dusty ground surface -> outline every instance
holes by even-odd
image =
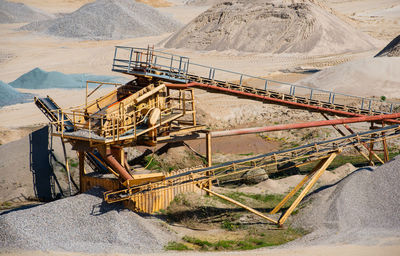
[[[15,30],[25,24],[0,24],[0,80],[10,82],[37,66],[50,72],[54,70],[67,73],[89,73],[103,75],[116,75],[110,71],[115,45],[144,47],[155,44],[160,47],[173,35],[168,33],[158,36],[121,40],[97,41],[84,41],[46,36]],[[307,56],[296,54],[288,54],[244,53],[232,50],[219,52],[215,51],[205,52],[180,49],[168,49],[168,51],[190,57],[191,61],[278,80],[293,82],[308,76],[310,74],[294,72],[296,68],[313,69],[322,69],[352,60],[374,56],[378,51],[374,50],[357,53],[331,54],[327,53],[314,56]],[[243,127],[250,123],[254,125],[270,125],[276,123],[309,120],[321,120],[320,116],[302,111],[284,108],[223,95],[212,95],[198,91],[199,114],[204,114],[203,121],[212,120],[208,123],[218,128]],[[378,40],[378,47],[382,48],[398,34],[399,10],[398,0],[384,0],[380,1],[370,0],[327,0],[323,3],[333,9],[337,16]],[[371,245],[348,244],[330,245],[311,245],[288,248],[262,249],[250,252],[206,253],[212,255],[227,254],[254,255],[397,255],[400,250],[400,238],[377,239],[376,243]],[[6,145],[27,135],[31,129],[48,122],[41,112],[31,103],[26,103],[0,108],[0,143]],[[186,24],[211,6],[193,6],[183,5],[183,0],[169,1],[150,1],[153,5],[166,6],[157,9]],[[277,146],[275,141],[266,143],[261,137],[249,136],[243,139],[222,141],[213,149],[223,152],[242,154],[241,150],[231,150],[231,143],[244,146],[244,153],[261,153],[273,149]],[[23,2],[53,14],[72,12],[91,0],[46,1],[32,0],[12,0],[16,2]],[[83,103],[84,90],[29,90],[23,91],[43,96],[49,95],[63,107],[75,106]],[[82,255],[82,253],[46,252],[30,251],[4,252],[0,250],[0,254],[13,255]],[[282,180],[280,184],[266,184],[272,191],[275,186],[288,188],[301,177],[293,177],[294,181]],[[273,137],[292,137],[292,134],[278,132]],[[9,165],[8,171],[12,172],[13,163],[0,159],[0,163]],[[320,139],[334,135],[324,131],[318,135]],[[26,182],[31,181],[33,175],[24,173]],[[203,145],[192,145],[202,152]],[[224,77],[230,80],[237,80],[237,77]],[[188,255],[197,255],[197,252],[189,252]],[[21,161],[27,168],[29,164]],[[4,179],[3,169],[0,176]],[[167,252],[167,254],[176,254],[176,252]],[[21,184],[14,184],[14,189]],[[20,152],[15,148],[15,154]],[[7,189],[5,193],[11,193]]]

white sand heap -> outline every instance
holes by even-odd
[[[118,39],[157,35],[177,30],[181,26],[178,22],[169,17],[162,14],[155,9],[145,4],[138,3],[131,0],[97,0],[96,2],[90,3],[83,6],[76,11],[55,19],[31,23],[21,28],[23,30],[35,31],[56,36],[95,40]]]
[[[132,211],[125,209],[119,204],[108,204],[103,201],[102,194],[105,190],[99,189],[94,189],[86,193],[27,209],[15,211],[0,215],[0,248],[5,249],[22,249],[31,250],[85,252],[90,253],[148,253],[162,250],[165,244],[172,236],[158,227],[150,220],[142,218]]]
[[[374,57],[400,57],[400,35],[394,39],[385,47]]]
[[[22,3],[18,3],[10,2],[4,0],[0,0],[0,23],[14,23],[31,22],[43,20],[53,18],[53,16],[43,11],[26,5]]]
[[[233,1],[231,0],[215,5],[197,17],[174,35],[166,42],[165,47],[170,48],[186,48],[198,50],[216,50],[220,51],[232,49],[240,51],[251,52],[280,53],[334,54],[349,52],[357,52],[370,50],[376,48],[376,40],[358,31],[328,11],[309,1],[303,1],[296,3],[279,0],[272,1],[262,0],[247,1],[239,0]]]
[[[376,237],[398,237],[400,234],[400,204],[399,200],[400,194],[400,158],[398,157],[390,162],[374,169],[370,167],[362,168],[354,172],[333,186],[321,189],[309,197],[303,204],[305,208],[301,210],[299,214],[294,216],[296,225],[315,230],[315,231],[298,242],[308,241],[311,243],[327,243],[331,244],[336,243],[377,243]]]
[[[396,98],[400,98],[400,72],[400,57],[393,57],[391,58],[366,58],[353,61],[325,69],[310,76],[298,82],[299,84],[337,92],[354,95],[372,97],[370,96],[375,96],[379,97],[384,96],[391,99]]]

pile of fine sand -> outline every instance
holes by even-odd
[[[374,57],[400,57],[400,35],[395,38],[385,47]]]
[[[32,22],[49,19],[54,17],[53,16],[44,12],[44,11],[28,6],[22,3],[18,3],[10,2],[4,0],[0,0],[0,24],[5,23],[15,23]]]
[[[187,48],[197,50],[235,50],[249,52],[280,53],[334,54],[349,52],[360,52],[375,49],[376,40],[354,28],[320,6],[309,1],[303,1],[296,3],[285,1],[271,1],[261,0],[249,1],[239,0],[233,1],[231,0],[215,5],[200,15],[171,37],[164,45],[168,48]]]
[[[323,89],[336,92],[354,95],[371,97],[372,96],[386,96],[386,98],[400,98],[400,77],[399,73],[400,67],[400,57],[394,57],[390,58],[366,58],[353,61],[325,69],[297,82],[302,85]]]
[[[94,40],[121,39],[135,37],[151,36],[174,31],[180,27],[179,23],[171,18],[162,14],[155,9],[147,5],[130,0],[97,0],[96,2],[90,3],[83,6],[76,11],[54,19],[38,22],[31,23],[21,28],[23,30],[34,31],[56,36]]]
[[[301,239],[300,243],[306,241],[312,244],[319,243],[331,244],[338,243],[377,243],[376,237],[398,237],[400,234],[400,204],[398,199],[400,196],[400,188],[399,184],[400,178],[400,158],[398,157],[392,161],[379,167],[374,169],[370,167],[362,168],[354,172],[335,185],[319,189],[310,196],[303,203],[304,208],[298,214],[294,216],[294,224],[310,230],[314,230],[314,232]]]

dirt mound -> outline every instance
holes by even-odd
[[[187,0],[183,3],[186,5],[193,6],[206,6],[213,5],[219,3],[227,1],[225,0]]]
[[[375,56],[376,57],[400,57],[400,35],[394,39]]]
[[[157,35],[174,31],[181,25],[171,18],[164,15],[148,5],[129,0],[99,0],[93,3],[86,4],[76,11],[58,18],[44,21],[31,23],[20,29],[25,30],[40,32],[56,36],[95,40],[118,39]]]
[[[26,102],[31,95],[25,94],[19,92],[9,85],[1,81],[0,82],[0,107],[8,105],[11,105]]]
[[[0,245],[2,249],[20,249],[50,251],[65,251],[95,253],[148,253],[162,250],[164,245],[172,237],[149,220],[142,218],[132,211],[123,208],[122,204],[108,204],[103,201],[102,195],[104,191],[96,188],[86,193],[27,209],[9,212],[0,216]]]
[[[282,53],[333,54],[348,52],[360,52],[375,49],[375,39],[358,31],[329,12],[317,5],[307,1],[298,3],[289,3],[281,1],[267,1],[263,0],[249,1],[238,0],[236,1],[228,1],[215,5],[197,17],[186,26],[175,34],[166,42],[165,47],[170,48],[188,48],[198,50],[235,50],[249,52]]]
[[[368,167],[359,169],[335,185],[319,189],[302,204],[306,206],[296,217],[295,224],[310,229],[314,229],[315,231],[303,239],[312,243],[329,243],[376,242],[376,233],[381,237],[389,236],[391,237],[400,235],[400,205],[398,199],[400,195],[400,188],[398,185],[400,178],[399,166],[400,168],[400,157],[375,169]]]
[[[125,78],[110,76],[102,76],[86,74],[66,74],[59,72],[54,71],[50,72],[45,71],[39,68],[35,68],[19,77],[14,81],[9,83],[13,88],[34,89],[59,88],[82,88],[86,87],[86,80],[120,83],[118,82],[127,82]]]
[[[297,82],[302,85],[348,94],[362,96],[384,96],[387,98],[400,98],[400,83],[398,70],[400,70],[400,58],[396,57],[391,58],[366,58],[353,61],[325,69]]]
[[[22,3],[17,3],[9,2],[4,0],[0,0],[0,24],[5,23],[14,23],[31,22],[49,19],[54,17],[53,16],[44,12],[44,11],[27,6]]]

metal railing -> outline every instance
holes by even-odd
[[[114,55],[112,71],[127,73],[137,75],[148,75],[170,81],[182,83],[197,82],[204,82],[219,85],[225,84],[228,87],[236,90],[247,91],[275,93],[283,94],[288,98],[300,99],[307,102],[318,101],[329,105],[346,106],[347,108],[360,110],[357,112],[386,114],[400,111],[400,102],[383,101],[379,98],[368,98],[325,90],[273,80],[218,68],[194,63],[191,63],[188,57],[173,54],[148,48],[143,48],[116,46]]]

